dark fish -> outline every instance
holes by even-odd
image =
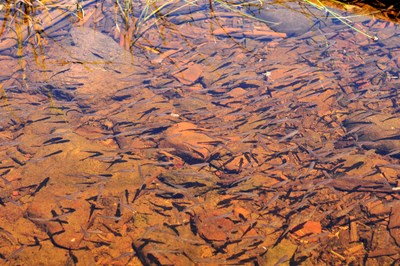
[[[243,233],[240,238],[242,238],[252,229],[257,225],[257,222],[253,222]]]
[[[181,225],[171,225],[165,222],[162,224],[170,229],[178,236],[180,235],[178,230],[175,228]]]
[[[30,195],[33,196],[37,193],[44,187],[45,187],[50,179],[50,177],[46,177],[37,187],[33,193]]]
[[[54,152],[46,155],[42,158],[47,158],[61,153],[64,151],[62,150],[58,150]]]
[[[88,219],[88,221],[89,223],[91,219],[95,210],[102,210],[102,208],[97,207],[96,204],[92,203],[88,203],[90,204],[90,211]]]
[[[155,196],[165,199],[181,199],[185,197],[182,193],[166,192],[162,192],[164,193],[156,193]]]
[[[141,191],[145,189],[146,188],[146,184],[144,184],[139,188],[137,189],[132,201],[133,204],[138,197]]]
[[[18,151],[24,155],[30,154],[29,153],[25,151],[19,146],[16,147]]]
[[[358,162],[350,166],[344,168],[345,172],[348,172],[352,170],[360,168],[363,164],[364,166],[364,162],[360,161],[361,162]]]
[[[48,123],[61,124],[66,124],[70,122],[63,120],[59,120],[57,121],[53,121]]]
[[[178,211],[179,212],[184,211],[186,208],[186,206],[183,206],[178,203],[174,202],[172,204]]]
[[[150,260],[149,262],[145,254],[142,250],[143,246],[144,245],[138,246],[132,241],[131,245],[136,255],[136,256],[142,264],[143,265],[151,265]]]
[[[0,178],[8,185],[11,185],[11,183],[12,182],[8,181],[6,178],[2,177],[6,175],[12,170],[8,169],[7,170],[3,172],[0,174]]]
[[[113,166],[114,165],[119,163],[123,163],[128,162],[128,161],[121,158],[117,158],[119,159],[114,160],[108,163],[110,163],[110,164],[107,168],[107,170]]]
[[[125,195],[126,203],[129,204],[129,192],[126,188],[124,192]]]
[[[258,164],[259,164],[259,163],[258,159],[257,159],[255,154],[251,153],[253,152],[251,150],[249,154],[252,159]],[[250,159],[246,157],[246,158],[250,163]],[[247,154],[246,152],[245,156]]]
[[[240,158],[239,162],[239,166],[236,172],[239,173],[241,172],[244,160],[242,159],[244,158]]]
[[[59,144],[63,143],[70,142],[70,140],[63,139],[62,137],[55,137],[53,138],[52,138],[42,143],[44,145],[48,145]]]
[[[239,195],[240,196],[235,196],[228,199],[226,199],[222,200],[217,203],[217,206],[226,207],[230,206],[232,204],[231,201],[234,200],[238,199],[241,196]]]
[[[29,124],[33,123],[47,120],[51,118],[51,116],[49,116],[35,120],[29,120],[28,119],[27,124]]]
[[[64,139],[61,137],[54,137],[56,138],[52,138],[42,143],[42,144],[47,145],[45,144],[50,144],[50,143],[58,141]]]
[[[143,114],[138,118],[140,119],[144,117],[144,116],[149,114],[155,111],[159,110],[159,108],[158,108],[153,107],[149,109],[141,113]]]
[[[198,230],[195,219],[192,215],[190,218],[189,225],[190,223],[190,228],[192,232],[196,237],[198,233]]]
[[[21,166],[25,165],[25,163],[21,162],[21,161],[14,157],[10,157],[14,162]]]
[[[239,108],[235,109],[235,110],[228,113],[226,114],[228,115],[240,112],[243,108]],[[244,113],[247,114],[247,113],[248,112]]]
[[[186,182],[179,185],[181,185],[185,188],[193,188],[204,187],[207,185],[202,183],[201,183],[197,181],[195,182]]]
[[[173,184],[167,180],[169,179],[167,178],[166,178],[162,175],[161,175],[157,177],[158,180],[168,186],[173,188],[177,188],[179,187],[175,184]]]
[[[102,178],[110,178],[114,175],[110,174],[99,174],[98,176]]]
[[[220,107],[231,108],[230,106],[226,104],[222,104],[218,102],[210,102],[213,104]]]
[[[157,257],[156,258],[153,254],[149,253],[148,252],[147,257],[150,260],[151,264],[149,265],[162,265],[162,264]]]
[[[167,214],[166,215],[163,211],[151,208],[149,209],[153,211],[156,213],[160,214],[162,216],[167,217],[171,217],[171,215]]]
[[[121,205],[119,202],[117,205],[116,214],[115,212],[115,217],[121,218],[120,217],[122,216],[121,209]],[[117,220],[116,222],[118,222]]]
[[[0,169],[8,169],[15,168],[15,166],[0,166]]]
[[[149,165],[162,166],[166,166],[164,167],[168,166],[172,166],[176,165],[172,162],[156,162],[152,163],[147,163],[142,165]]]
[[[214,247],[213,245],[214,251],[214,255],[218,254],[219,253],[223,254],[227,252],[226,249],[228,245],[235,244],[241,242],[241,239],[237,239],[239,240],[229,240],[224,243],[220,246],[216,246]]]
[[[72,252],[72,250],[69,250],[66,262],[65,262],[64,266],[73,266],[77,265],[78,261],[78,259]]]
[[[239,252],[234,254],[227,258],[227,260],[232,260],[237,259],[243,255],[246,254],[247,250],[243,250]]]

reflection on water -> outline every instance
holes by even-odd
[[[10,264],[85,265],[151,265],[236,264],[272,265],[281,263],[330,264],[394,263],[399,259],[400,235],[398,192],[400,141],[399,94],[400,39],[398,25],[360,16],[352,26],[366,34],[360,33],[325,12],[308,6],[311,16],[293,2],[289,7],[273,6],[281,16],[298,17],[299,31],[293,32],[293,23],[276,26],[242,15],[224,6],[200,1],[195,5],[182,3],[153,6],[145,13],[143,3],[133,2],[133,9],[137,19],[121,20],[119,9],[109,1],[99,2],[86,2],[84,20],[74,24],[59,9],[53,10],[55,23],[45,25],[40,45],[31,38],[24,43],[23,50],[15,48],[9,32],[5,32],[1,43],[0,174],[0,259]],[[261,11],[260,20],[275,18],[270,12]],[[365,35],[378,36],[377,42]],[[24,54],[16,59],[16,51]]]

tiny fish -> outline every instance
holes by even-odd
[[[10,157],[14,162],[21,166],[25,165],[25,163],[21,162],[21,161],[14,157]]]
[[[54,152],[46,155],[42,158],[47,158],[61,153],[64,151],[62,150],[58,150]]]
[[[50,177],[46,177],[37,187],[33,193],[30,195],[33,196],[37,193],[44,187],[45,187],[50,179]]]
[[[274,202],[280,197],[280,193],[278,192],[276,192],[274,196],[259,210],[264,210],[266,209]]]
[[[116,222],[122,219],[122,217],[112,216],[101,215],[97,215],[97,217],[105,219],[108,219],[116,221]]]
[[[127,160],[123,160],[122,158],[118,159],[117,159],[113,161],[109,162],[110,164],[107,168],[107,170],[113,166],[114,165],[119,163],[123,163],[128,162]]]
[[[16,250],[12,252],[6,260],[6,261],[10,261],[9,260],[14,258],[18,256],[18,254],[19,254],[25,249],[26,245],[23,245]]]
[[[56,138],[52,138],[42,143],[44,145],[48,145],[59,144],[63,143],[70,142],[70,140],[63,139],[62,137],[54,137]]]
[[[138,118],[140,119],[144,117],[144,116],[149,114],[155,111],[159,110],[159,108],[153,107],[149,109],[141,113],[143,114]]]
[[[278,266],[284,263],[285,261],[286,263],[289,259],[287,255],[285,255],[279,259],[274,265],[274,266]]]
[[[83,151],[85,152],[93,154],[80,160],[83,161],[87,159],[97,157],[102,155],[104,154],[98,151]]]
[[[12,182],[8,181],[6,178],[2,177],[6,175],[12,170],[8,169],[7,170],[1,173],[0,176],[0,177],[6,184],[11,185],[11,183]]]
[[[169,228],[178,236],[180,235],[178,230],[175,228],[181,225],[174,225],[176,226],[172,225],[169,224],[165,222],[164,221],[163,225]]]
[[[27,124],[29,124],[33,123],[47,120],[51,118],[52,117],[49,116],[35,120],[29,120],[28,119]]]
[[[279,140],[278,142],[281,142],[290,138],[294,136],[300,131],[297,130],[295,130],[293,131],[280,139]]]

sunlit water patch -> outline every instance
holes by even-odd
[[[222,2],[155,2],[148,6],[134,1],[131,8],[110,2],[84,2],[76,14],[76,6],[67,1],[36,14],[38,19],[32,28],[20,24],[16,36],[12,30],[17,23],[2,13],[2,21],[7,25],[1,39],[0,179],[0,259],[11,264],[35,264],[74,265],[110,264],[145,265],[241,264],[267,265],[305,263],[309,265],[336,263],[392,263],[399,259],[400,232],[398,198],[400,140],[399,89],[400,40],[398,25],[366,16],[347,14],[331,8],[317,8],[309,3],[259,6],[230,5]]]

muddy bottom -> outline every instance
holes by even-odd
[[[399,77],[400,56],[398,26],[382,21],[366,18],[354,26],[379,39],[375,41],[332,19],[328,26],[306,31],[291,37],[285,32],[218,6],[210,14],[207,2],[199,2],[199,7],[187,6],[176,12],[169,12],[166,21],[150,19],[140,24],[140,32],[134,27],[119,31],[115,24],[114,7],[107,0],[103,8],[92,3],[85,6],[88,16],[85,21],[51,32],[39,52],[37,46],[27,45],[22,59],[15,59],[13,47],[2,51],[1,57],[2,102],[0,106],[0,260],[7,265],[340,265],[396,265],[400,259],[400,178]],[[167,5],[168,10],[174,10],[175,6]],[[140,11],[143,4],[135,3]]]

